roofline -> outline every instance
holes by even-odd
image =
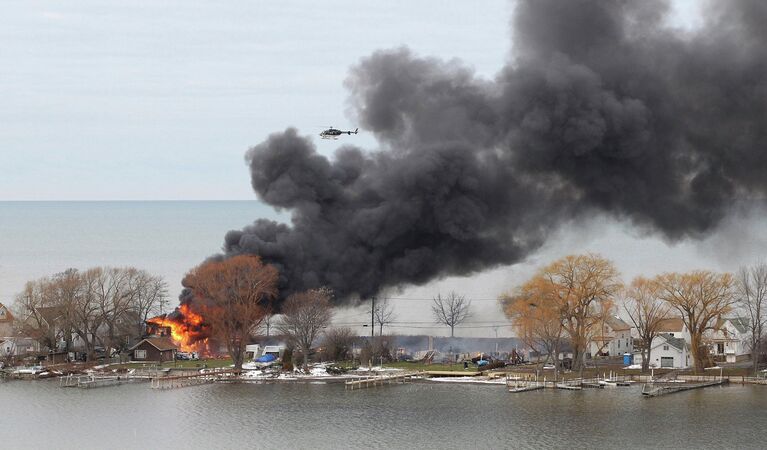
[[[177,350],[180,348],[176,347],[175,347],[171,349],[162,349],[156,345],[153,341],[155,339],[148,338],[144,338],[135,345],[128,350],[132,351],[140,345],[145,341],[146,341],[155,348],[159,351]]]

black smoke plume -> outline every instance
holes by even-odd
[[[387,286],[424,283],[441,276],[462,275],[520,261],[543,243],[549,231],[570,216],[603,213],[673,239],[701,236],[716,226],[736,200],[762,198],[767,184],[767,25],[767,1],[737,0],[709,3],[703,25],[694,31],[675,29],[667,25],[668,1],[532,0],[517,2],[512,23],[512,57],[493,80],[480,79],[458,62],[418,57],[406,49],[378,51],[352,69],[347,84],[359,127],[375,134],[381,149],[367,152],[349,145],[339,148],[331,160],[317,153],[311,139],[291,128],[273,135],[247,152],[253,187],[263,202],[292,212],[291,226],[261,219],[240,231],[229,231],[224,242],[226,254],[254,253],[279,266],[283,293],[324,285],[334,288],[339,299],[370,295]]]

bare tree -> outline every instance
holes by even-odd
[[[622,287],[618,272],[613,263],[597,254],[570,255],[555,261],[539,271],[530,282],[543,283],[550,294],[545,299],[555,302],[560,311],[560,316],[573,348],[573,371],[582,368],[584,356],[587,348],[605,315],[610,313],[613,303],[613,297]]]
[[[75,318],[73,312],[74,306],[78,300],[83,294],[83,276],[75,269],[71,268],[53,276],[52,281],[51,293],[53,302],[60,310],[61,314],[58,319],[58,323],[55,325],[59,333],[65,344],[65,349],[68,353],[73,347],[73,339],[75,335],[74,324]]]
[[[644,345],[641,349],[642,357],[642,371],[649,370],[652,342],[658,336],[662,322],[670,316],[670,306],[661,300],[658,294],[659,287],[657,283],[642,277],[636,277],[624,293],[625,298],[624,307],[638,334]]]
[[[323,329],[328,326],[332,318],[332,309],[331,305],[332,293],[328,288],[321,288],[293,294],[288,298],[283,306],[282,316],[278,328],[282,334],[286,335],[292,345],[300,349],[303,355],[303,370],[308,371],[308,356],[313,344],[319,336]]]
[[[377,300],[373,312],[374,320],[379,326],[379,336],[382,336],[383,327],[393,322],[396,318],[393,307],[388,297],[384,297],[383,299]]]
[[[668,273],[658,276],[653,281],[659,285],[658,295],[680,314],[691,336],[691,344],[695,369],[699,371],[705,367],[709,354],[708,350],[703,341],[704,333],[717,328],[717,319],[731,311],[736,302],[734,290],[734,281],[732,275],[727,273],[719,274],[707,271],[695,271],[687,273]]]
[[[356,338],[351,328],[345,327],[333,328],[325,332],[325,336],[323,342],[325,349],[325,354],[328,359],[334,361],[343,361],[349,359],[352,351],[353,344]]]
[[[98,332],[102,325],[102,315],[99,306],[96,293],[98,289],[100,273],[102,269],[98,268],[92,268],[81,273],[79,278],[81,293],[75,297],[69,306],[72,320],[72,327],[74,331],[83,343],[84,347],[89,359],[93,359],[95,352],[95,347],[97,346]]]
[[[106,356],[110,357],[113,349],[118,347],[117,338],[119,333],[118,328],[131,308],[131,301],[134,294],[129,285],[128,281],[130,269],[106,267],[108,268],[96,268],[91,270],[92,279],[90,284],[91,294],[96,305],[102,326],[102,330],[97,330],[99,339],[106,352]]]
[[[167,284],[161,276],[155,276],[143,270],[132,268],[128,268],[127,279],[128,288],[131,293],[130,298],[130,309],[134,313],[137,320],[136,327],[136,333],[139,335],[143,334],[146,321],[152,316],[158,315],[162,313],[163,306],[167,297]]]
[[[266,312],[263,320],[258,330],[258,333],[263,333],[267,337],[271,336],[271,332],[274,326],[275,318],[275,314],[270,307]]]
[[[471,300],[466,299],[465,296],[459,295],[453,290],[448,295],[444,296],[440,294],[433,299],[432,312],[436,323],[443,324],[451,328],[451,337],[454,337],[454,331],[455,327],[465,321],[470,315],[469,309],[471,304]]]
[[[739,299],[739,304],[747,315],[754,374],[757,374],[759,361],[765,337],[765,330],[767,326],[767,284],[767,264],[760,263],[750,267],[741,267],[737,274],[737,292]]]
[[[248,337],[260,325],[269,309],[271,299],[277,295],[278,270],[273,266],[264,264],[257,256],[239,255],[222,261],[209,261],[193,269],[185,279],[196,297],[205,300],[205,319],[209,322],[213,333],[226,344],[229,354],[233,359],[235,370],[241,370]]]
[[[564,321],[561,315],[563,310],[559,308],[556,301],[552,301],[550,297],[554,294],[549,285],[533,280],[518,288],[513,294],[503,295],[500,299],[505,314],[512,322],[517,335],[530,349],[538,354],[539,361],[541,352],[545,350],[547,357],[555,366],[555,374],[558,374],[559,361],[558,357],[565,331],[564,326]]]
[[[31,336],[43,346],[50,348],[54,348],[56,338],[54,328],[46,320],[42,313],[43,308],[53,306],[51,301],[50,290],[51,279],[46,278],[42,278],[37,280],[27,282],[24,287],[23,291],[15,296],[13,309],[16,316],[20,319],[19,322],[24,323],[23,327],[25,334]]]
[[[96,267],[83,272],[72,269],[47,277],[28,282],[23,292],[17,295],[14,307],[20,311],[28,334],[36,337],[41,344],[53,350],[63,341],[67,351],[72,349],[73,338],[77,337],[82,341],[86,352],[92,357],[98,342],[106,348],[118,347],[118,337],[140,335],[142,329],[134,323],[126,326],[134,317],[131,313],[143,318],[157,309],[158,302],[165,296],[166,286],[160,277],[155,277],[144,271],[132,268]]]

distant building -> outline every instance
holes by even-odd
[[[723,361],[730,363],[746,359],[750,356],[749,319],[742,317],[720,318],[715,326],[716,331],[709,333],[705,336],[705,341],[709,348],[710,353],[716,360]]]
[[[690,367],[690,347],[687,341],[681,337],[675,337],[668,333],[662,333],[652,340],[650,351],[650,359],[649,366],[659,368],[669,368],[682,369]],[[634,357],[634,364],[642,364],[642,353],[638,351],[633,353]]]
[[[588,353],[593,357],[598,356],[606,357],[613,356],[621,356],[625,353],[632,353],[634,349],[631,334],[631,326],[627,323],[619,318],[614,316],[610,316],[601,323],[599,331],[591,340]]]
[[[9,357],[20,357],[37,354],[40,350],[40,344],[34,339],[26,337],[0,337],[0,358]]]
[[[0,338],[13,336],[13,329],[14,317],[8,308],[0,302]]]
[[[65,337],[66,309],[60,306],[53,306],[51,307],[39,307],[29,311],[26,317],[23,321],[25,333],[36,338],[40,342],[41,346],[53,351],[62,350],[66,347]]]
[[[147,337],[129,349],[132,361],[153,361],[162,362],[175,360],[175,355],[179,348],[167,337]]]
[[[671,337],[684,339],[688,343],[690,343],[691,339],[690,333],[681,317],[672,317],[661,321],[658,328],[658,332],[669,334]]]

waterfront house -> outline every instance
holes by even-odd
[[[680,317],[672,317],[661,321],[658,328],[658,332],[667,334],[675,338],[683,338],[687,343],[691,343],[691,336],[682,318]]]
[[[60,306],[53,306],[51,307],[40,307],[34,308],[27,312],[26,317],[22,320],[25,333],[37,339],[41,346],[55,351],[60,350],[65,348],[65,337],[66,309]]]
[[[17,337],[0,337],[0,358],[11,357],[21,357],[33,355],[39,352],[40,348],[39,344],[35,339],[27,337],[15,336]]]
[[[735,317],[731,318],[720,318],[715,326],[716,330],[706,335],[705,340],[714,359],[718,361],[724,361],[728,363],[733,363],[747,359],[750,355],[750,345],[748,319],[744,317]]]
[[[132,361],[153,361],[162,362],[175,360],[175,355],[179,348],[167,337],[147,337],[129,349]]]
[[[609,316],[599,324],[599,332],[594,336],[589,344],[588,356],[594,357],[599,356],[604,357],[617,356],[621,356],[625,353],[633,353],[633,339],[631,335],[631,326],[626,322],[615,316]]]
[[[691,363],[690,347],[687,341],[681,337],[675,337],[668,333],[662,333],[652,340],[650,350],[650,367],[663,368],[671,368],[680,369],[689,368]],[[634,354],[634,364],[642,364],[642,353],[637,350]]]
[[[8,308],[0,302],[0,338],[12,336],[14,333],[13,331],[14,317]]]

